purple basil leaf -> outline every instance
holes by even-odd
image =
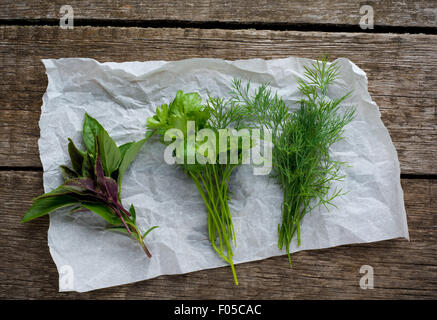
[[[66,180],[78,177],[77,173],[66,166],[62,165],[60,167],[62,175],[63,175],[64,179],[65,180]]]
[[[98,186],[105,194],[109,198],[114,202],[117,202],[118,198],[116,195],[113,199],[112,195],[113,191],[113,187],[111,183],[110,182],[110,178],[105,177],[101,161],[100,155],[101,154],[97,153],[96,166],[96,172],[97,184]]]
[[[75,178],[73,179],[67,180],[64,184],[64,186],[71,187],[77,187],[83,190],[83,191],[87,191],[96,192],[96,186],[94,181],[90,178]]]
[[[86,153],[85,157],[84,155],[84,160],[82,166],[81,176],[83,177],[87,177],[94,178],[95,176],[94,172],[94,168],[93,159],[89,153]]]
[[[116,203],[118,203],[118,186],[115,180],[111,178],[105,177],[104,178],[104,182],[107,193],[108,198],[113,202]]]
[[[101,154],[97,153],[96,164],[95,169],[96,173],[97,181],[102,180],[104,180],[104,173],[102,164],[100,155]]]
[[[124,213],[128,216],[130,216],[129,212],[123,208],[118,199],[118,186],[116,182],[111,178],[105,177],[100,155],[100,150],[99,145],[97,141],[97,136],[96,139],[96,163],[95,167],[97,187],[95,188],[100,188],[106,196],[107,201],[111,202],[119,211]],[[122,219],[123,224],[125,224],[122,216],[119,217]],[[128,228],[127,226],[124,227]]]
[[[68,150],[73,168],[75,172],[79,175],[81,174],[83,161],[84,159],[84,153],[83,153],[74,145],[73,141],[69,138]]]

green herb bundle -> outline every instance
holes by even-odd
[[[326,58],[305,69],[305,79],[298,79],[299,89],[303,96],[296,111],[290,112],[283,100],[271,92],[267,85],[261,85],[252,96],[249,92],[250,84],[243,88],[240,81],[234,79],[233,88],[233,94],[234,100],[241,104],[248,120],[271,131],[273,146],[273,174],[283,189],[282,222],[278,227],[279,237],[277,246],[281,249],[285,247],[291,267],[290,246],[293,237],[297,234],[297,244],[300,245],[300,228],[303,217],[317,207],[322,206],[333,205],[332,200],[341,194],[341,190],[331,190],[332,182],[341,180],[345,177],[340,175],[340,168],[344,163],[332,159],[329,153],[330,147],[342,138],[345,126],[353,120],[355,110],[350,108],[343,112],[340,111],[340,103],[344,101],[349,93],[338,99],[330,100],[327,96],[328,86],[338,77],[338,68],[334,62],[328,66]]]
[[[69,139],[68,150],[71,159],[72,169],[64,165],[60,166],[65,182],[57,188],[34,199],[34,203],[21,221],[26,222],[64,207],[74,206],[70,212],[89,210],[97,214],[111,224],[110,230],[127,233],[137,240],[149,258],[152,256],[144,243],[145,236],[156,227],[151,228],[142,235],[136,224],[136,213],[133,205],[127,210],[121,205],[120,194],[121,183],[124,173],[143,145],[146,139],[135,142],[129,142],[118,147],[102,126],[93,118],[86,113],[83,128],[83,140],[87,151],[82,151],[77,148],[71,139]]]
[[[232,242],[236,248],[236,238],[228,203],[229,197],[229,182],[232,171],[241,164],[243,151],[245,147],[237,141],[236,150],[237,161],[231,163],[231,147],[235,141],[231,135],[226,137],[226,144],[220,144],[219,131],[233,126],[237,128],[241,120],[241,115],[236,105],[224,99],[209,97],[206,106],[202,104],[200,96],[196,93],[185,93],[178,91],[176,97],[169,105],[165,104],[157,108],[155,116],[147,118],[148,135],[155,133],[161,134],[161,141],[168,146],[174,141],[165,139],[166,132],[176,129],[183,133],[182,147],[184,152],[179,157],[178,163],[194,182],[205,204],[208,215],[208,226],[209,240],[216,253],[225,261],[230,264],[235,282],[238,286],[238,282],[233,262],[233,253]],[[202,136],[203,129],[211,129],[215,136]],[[214,147],[206,150],[204,145],[211,144],[216,139]],[[189,124],[192,120],[195,124],[190,133]],[[190,164],[188,159],[190,155],[196,160]],[[220,161],[220,157],[226,155],[226,161]],[[192,140],[190,136],[196,137]]]

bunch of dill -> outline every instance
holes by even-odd
[[[278,227],[279,237],[277,246],[281,249],[285,247],[291,267],[290,246],[293,237],[297,234],[297,244],[300,245],[300,228],[303,217],[317,207],[321,205],[333,205],[332,200],[342,194],[340,190],[331,191],[332,181],[340,181],[345,177],[340,174],[342,162],[332,159],[329,153],[330,147],[342,138],[345,126],[353,120],[355,113],[354,107],[340,111],[340,104],[348,97],[349,93],[338,99],[331,100],[327,96],[327,88],[338,76],[338,66],[334,63],[328,64],[327,59],[323,58],[314,63],[310,68],[305,67],[305,79],[298,79],[299,89],[303,97],[298,101],[299,106],[295,112],[290,112],[288,107],[282,99],[272,92],[266,84],[262,85],[255,90],[254,94],[250,94],[250,82],[243,88],[240,80],[234,80],[232,93],[234,101],[240,103],[249,122],[271,131],[273,146],[273,175],[281,186],[283,191],[282,216],[282,222]]]

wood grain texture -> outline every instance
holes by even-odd
[[[58,274],[47,247],[48,216],[24,225],[18,223],[31,203],[32,198],[42,193],[42,172],[28,171],[41,168],[38,149],[40,107],[47,82],[41,58],[88,57],[101,61],[174,60],[195,57],[214,57],[227,59],[301,57],[316,58],[326,51],[332,58],[347,57],[368,73],[370,94],[380,108],[382,119],[387,127],[398,152],[403,174],[436,175],[437,137],[437,35],[428,35],[314,32],[250,30],[88,27],[77,27],[73,30],[62,30],[58,27],[28,26],[1,26],[0,31],[0,64],[2,71],[0,82],[0,229],[2,243],[0,247],[0,298],[15,299],[176,299],[409,299],[437,299],[437,180],[407,179],[402,181],[405,197],[411,241],[397,239],[369,244],[350,245],[327,249],[301,252],[293,255],[294,269],[290,270],[285,256],[236,265],[241,286],[234,286],[228,267],[174,276],[163,276],[146,281],[82,294],[72,293],[58,293]],[[0,6],[0,20],[56,23],[61,16],[59,8],[66,3],[74,7],[75,19],[97,23],[119,25],[125,23],[145,25],[197,23],[211,27],[218,21],[232,27],[291,28],[298,26],[322,31],[325,26],[354,26],[359,32],[360,6],[367,4],[374,8],[376,32],[379,27],[415,27],[435,30],[437,15],[436,0],[373,0],[365,1],[307,0],[248,1],[210,0],[186,1],[119,0],[94,2],[81,0],[61,1],[1,1]],[[375,290],[363,290],[359,288],[360,267],[365,264],[373,266],[375,271]],[[5,171],[9,167],[18,171]]]
[[[314,58],[325,52],[330,54],[332,58],[347,57],[368,73],[369,91],[380,107],[383,121],[388,128],[399,155],[402,173],[415,174],[437,174],[437,115],[436,111],[437,91],[437,35],[409,35],[354,33],[334,33],[252,30],[123,28],[77,27],[73,30],[63,30],[57,27],[0,27],[0,63],[3,71],[0,83],[0,165],[4,167],[41,167],[37,144],[39,133],[38,123],[43,94],[48,83],[40,58],[89,57],[100,61],[169,60],[197,57],[213,57],[231,59],[260,58],[277,58],[291,56]]]
[[[175,1],[131,0],[97,1],[71,0],[67,2],[63,0],[47,1],[30,0],[26,1],[16,1],[11,0],[0,3],[0,19],[58,19],[63,15],[59,12],[62,5],[68,4],[72,6],[76,19],[101,20],[163,21],[212,22],[297,25],[301,24],[338,25],[358,25],[361,17],[359,8],[363,5],[372,5],[374,12],[375,29],[379,26],[426,27],[435,27],[437,20],[436,4],[434,0],[419,0],[414,1],[402,0],[370,0],[366,1],[356,0],[347,1],[325,0],[308,1],[304,0],[277,0],[273,1],[259,0],[248,1],[240,0],[221,0]]]
[[[255,262],[241,264],[236,266],[240,284],[237,288],[233,283],[230,270],[226,267],[173,276],[163,276],[142,282],[80,294],[76,293],[58,293],[58,273],[49,253],[47,241],[48,216],[21,225],[19,221],[31,203],[31,199],[42,192],[42,172],[4,171],[0,173],[0,207],[2,244],[0,248],[0,298],[63,299],[71,298],[120,299],[173,299],[178,298],[185,299],[339,299],[402,299],[411,298],[424,299],[437,298],[437,238],[436,234],[437,220],[437,180],[403,180],[402,185],[404,190],[411,241],[398,239],[369,244],[351,245],[321,250],[306,251],[293,254],[293,269],[290,271],[286,255]],[[359,271],[362,265],[371,265],[374,269],[374,290],[360,290],[359,280],[362,275]]]

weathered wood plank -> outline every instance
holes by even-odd
[[[146,281],[82,294],[72,293],[58,293],[58,274],[48,251],[47,240],[48,216],[26,224],[19,224],[20,219],[31,203],[31,199],[42,192],[42,172],[2,171],[0,175],[0,207],[2,243],[0,249],[0,298],[86,298],[107,299],[118,298],[141,299],[172,298],[211,299],[304,299],[308,298],[347,299],[387,298],[392,299],[415,298],[437,298],[437,238],[436,234],[437,220],[437,180],[402,180],[404,190],[411,240],[393,240],[370,244],[351,245],[327,249],[302,252],[293,255],[294,262],[293,269],[289,270],[288,261],[285,256],[271,258],[266,260],[236,265],[240,283],[239,287],[234,286],[227,267],[174,276],[163,276]],[[360,275],[359,270],[362,265],[371,265],[374,269],[374,290],[361,290],[359,284]]]
[[[382,118],[389,130],[399,154],[402,173],[419,174],[437,174],[436,156],[437,150],[437,115],[436,111],[437,61],[437,35],[409,35],[350,33],[335,33],[241,30],[165,29],[77,27],[73,30],[63,30],[57,27],[10,27],[0,27],[0,59],[3,73],[0,82],[0,166],[41,167],[36,140],[39,136],[38,123],[43,94],[46,88],[47,80],[40,58],[89,57],[100,61],[165,60],[174,60],[193,57],[216,57],[229,59],[286,57],[291,55],[314,58],[325,52],[331,54],[331,58],[348,57],[368,73],[370,93],[381,108]]]
[[[434,27],[437,21],[435,0],[410,1],[402,0],[381,1],[371,0],[367,1],[355,0],[350,1],[320,0],[311,1],[303,0],[285,0],[267,1],[263,0],[245,1],[216,0],[178,1],[143,1],[139,0],[93,1],[71,0],[67,3],[72,6],[76,19],[98,20],[105,19],[111,20],[154,21],[171,21],[209,22],[289,24],[350,25],[358,25],[361,17],[360,8],[364,4],[373,6],[375,26]],[[58,19],[62,16],[59,11],[66,2],[61,0],[47,1],[28,0],[19,2],[11,0],[0,3],[0,19]]]

